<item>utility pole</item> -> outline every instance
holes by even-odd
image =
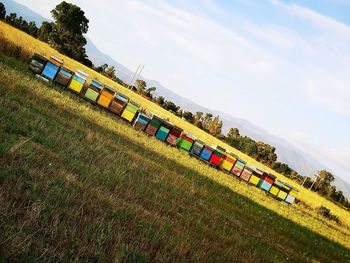
[[[138,72],[141,66],[141,64],[139,64],[136,71],[134,73],[131,79],[130,80],[128,85],[128,89],[130,89],[132,82],[133,84],[134,79]]]
[[[143,71],[145,65],[142,65],[142,66],[136,79],[139,79],[140,76],[142,71]]]
[[[310,191],[314,185],[316,181],[316,179],[318,176],[319,175],[314,175],[315,178],[312,184],[309,189]]]
[[[305,180],[303,182],[301,186],[305,186],[304,185],[308,177],[306,176],[305,175]]]

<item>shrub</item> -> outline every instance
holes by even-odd
[[[324,217],[330,220],[332,220],[338,223],[339,223],[339,219],[338,216],[333,215],[331,212],[331,210],[324,206],[322,206],[318,208],[318,213]]]

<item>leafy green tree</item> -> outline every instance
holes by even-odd
[[[258,160],[271,167],[277,159],[277,156],[275,152],[275,147],[272,146],[263,142],[259,141],[258,143],[257,141],[258,153]]]
[[[227,134],[227,137],[232,138],[240,137],[240,133],[238,128],[230,128]]]
[[[214,136],[216,137],[220,135],[221,133],[222,128],[223,124],[221,120],[220,121],[219,116],[217,116],[211,121],[210,121],[207,127],[209,133]]]
[[[0,20],[3,20],[5,18],[6,14],[6,10],[5,6],[1,1],[0,3]]]
[[[206,130],[208,130],[208,126],[209,124],[212,120],[213,115],[210,113],[206,113],[203,119],[202,118],[202,123],[204,130],[208,131]]]
[[[194,114],[193,116],[192,112],[188,111],[186,111],[184,112],[182,117],[189,122],[192,123],[194,119]]]
[[[322,170],[318,172],[318,176],[319,176],[316,181],[316,183],[319,181],[321,181],[325,183],[326,185],[330,185],[335,179],[334,175],[331,173],[325,170]]]
[[[17,14],[15,13],[11,13],[5,17],[5,22],[16,27],[17,27]]]
[[[156,89],[156,87],[151,87],[145,90],[144,91],[144,95],[145,95],[150,98],[152,98],[152,94]]]
[[[136,87],[138,93],[143,93],[144,89],[146,88],[147,84],[145,81],[141,79],[137,79],[135,83]]]
[[[162,106],[165,109],[169,111],[175,112],[175,113],[181,108],[173,103],[174,102],[169,101],[165,101]]]
[[[27,27],[26,32],[32,36],[37,37],[38,35],[38,29],[35,22],[34,21],[30,21],[32,22],[29,22]]]
[[[53,22],[50,22],[44,21],[40,27],[38,31],[38,39],[45,42],[49,43],[50,35],[54,29],[54,25],[55,26]]]
[[[329,192],[329,190],[328,190],[331,185],[331,184],[335,179],[334,175],[331,173],[325,170],[322,170],[318,172],[318,176],[316,179],[314,186],[314,190],[318,192],[322,195],[328,196]]]
[[[203,129],[203,123],[202,125],[203,116],[203,112],[196,112],[194,116],[193,123],[196,126],[201,129]]]
[[[165,100],[166,99],[162,96],[158,96],[155,101],[158,105],[162,106],[164,104]]]
[[[103,74],[106,70],[108,67],[108,63],[107,65],[106,63],[102,65],[95,68],[94,67],[95,71],[97,71],[99,73]]]
[[[50,35],[49,41],[51,45],[59,51],[75,59],[84,63],[88,63],[87,58],[86,51],[84,47],[87,42],[83,34],[87,33],[89,20],[85,16],[84,11],[79,7],[73,4],[63,1],[54,8],[51,12],[52,16],[54,20],[54,26],[53,30]]]
[[[105,71],[105,74],[104,75],[109,78],[111,79],[115,79],[116,77],[115,72],[116,74],[116,70],[114,66],[112,66],[108,67]]]

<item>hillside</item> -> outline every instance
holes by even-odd
[[[237,155],[249,165],[258,166],[276,175],[280,179],[294,186],[300,190],[299,199],[311,207],[316,208],[323,205],[331,209],[334,214],[340,217],[350,225],[350,220],[349,213],[340,208],[333,203],[306,189],[300,187],[296,182],[292,181],[280,174],[279,174],[246,155],[231,147],[214,137],[206,133],[198,128],[179,118],[155,104],[147,100],[133,92],[125,88],[105,77],[77,62],[59,53],[51,48],[45,43],[41,42],[26,34],[4,23],[0,22],[0,35],[2,34],[5,40],[11,43],[20,44],[23,52],[34,54],[34,51],[47,56],[55,55],[64,59],[65,65],[73,70],[81,69],[90,74],[90,78],[97,78],[106,84],[120,92],[121,92],[142,105],[145,110],[152,112],[170,121],[176,125],[182,127],[187,132],[211,145],[220,145]]]
[[[206,108],[194,102],[175,93],[164,86],[156,80],[144,78],[149,86],[153,86],[157,87],[156,95],[162,95],[167,99],[174,102],[182,108],[187,110],[194,111],[211,112],[215,115],[219,115],[225,124],[223,128],[225,132],[231,127],[237,127],[243,135],[246,135],[254,139],[263,141],[275,146],[279,161],[287,164],[302,175],[311,176],[319,170],[324,169],[330,170],[328,167],[316,160],[311,156],[288,142],[282,138],[270,134],[265,130],[247,121],[225,113],[211,109]],[[95,65],[100,65],[104,63],[115,66],[117,70],[117,76],[121,79],[128,83],[133,73],[131,70],[114,59],[99,50],[94,44],[91,39],[87,39],[88,43],[86,47],[89,57]],[[35,21],[39,25],[47,19],[29,8],[12,0],[5,0],[3,1],[7,8],[8,12],[15,12],[22,16],[29,21]],[[345,197],[350,198],[350,184],[336,175],[335,185],[344,192]]]
[[[311,210],[300,205],[289,206],[266,195],[261,191],[236,180],[225,174],[212,169],[181,151],[168,146],[135,130],[123,121],[59,87],[40,82],[29,72],[26,66],[0,54],[0,136],[5,139],[0,142],[0,200],[2,204],[0,208],[0,260],[53,262],[62,261],[124,261],[128,262],[169,261],[176,259],[182,261],[300,262],[304,261],[343,262],[350,260],[349,229],[323,219]]]

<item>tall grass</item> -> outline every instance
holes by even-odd
[[[333,222],[327,221],[314,211],[300,205],[290,206],[274,199],[255,188],[233,179],[228,175],[212,169],[181,151],[144,135],[114,116],[55,86],[41,83],[28,73],[27,66],[6,57],[0,56],[0,179],[0,258],[16,261],[88,261],[145,262],[150,261],[268,262],[345,262],[350,260],[350,230]]]

